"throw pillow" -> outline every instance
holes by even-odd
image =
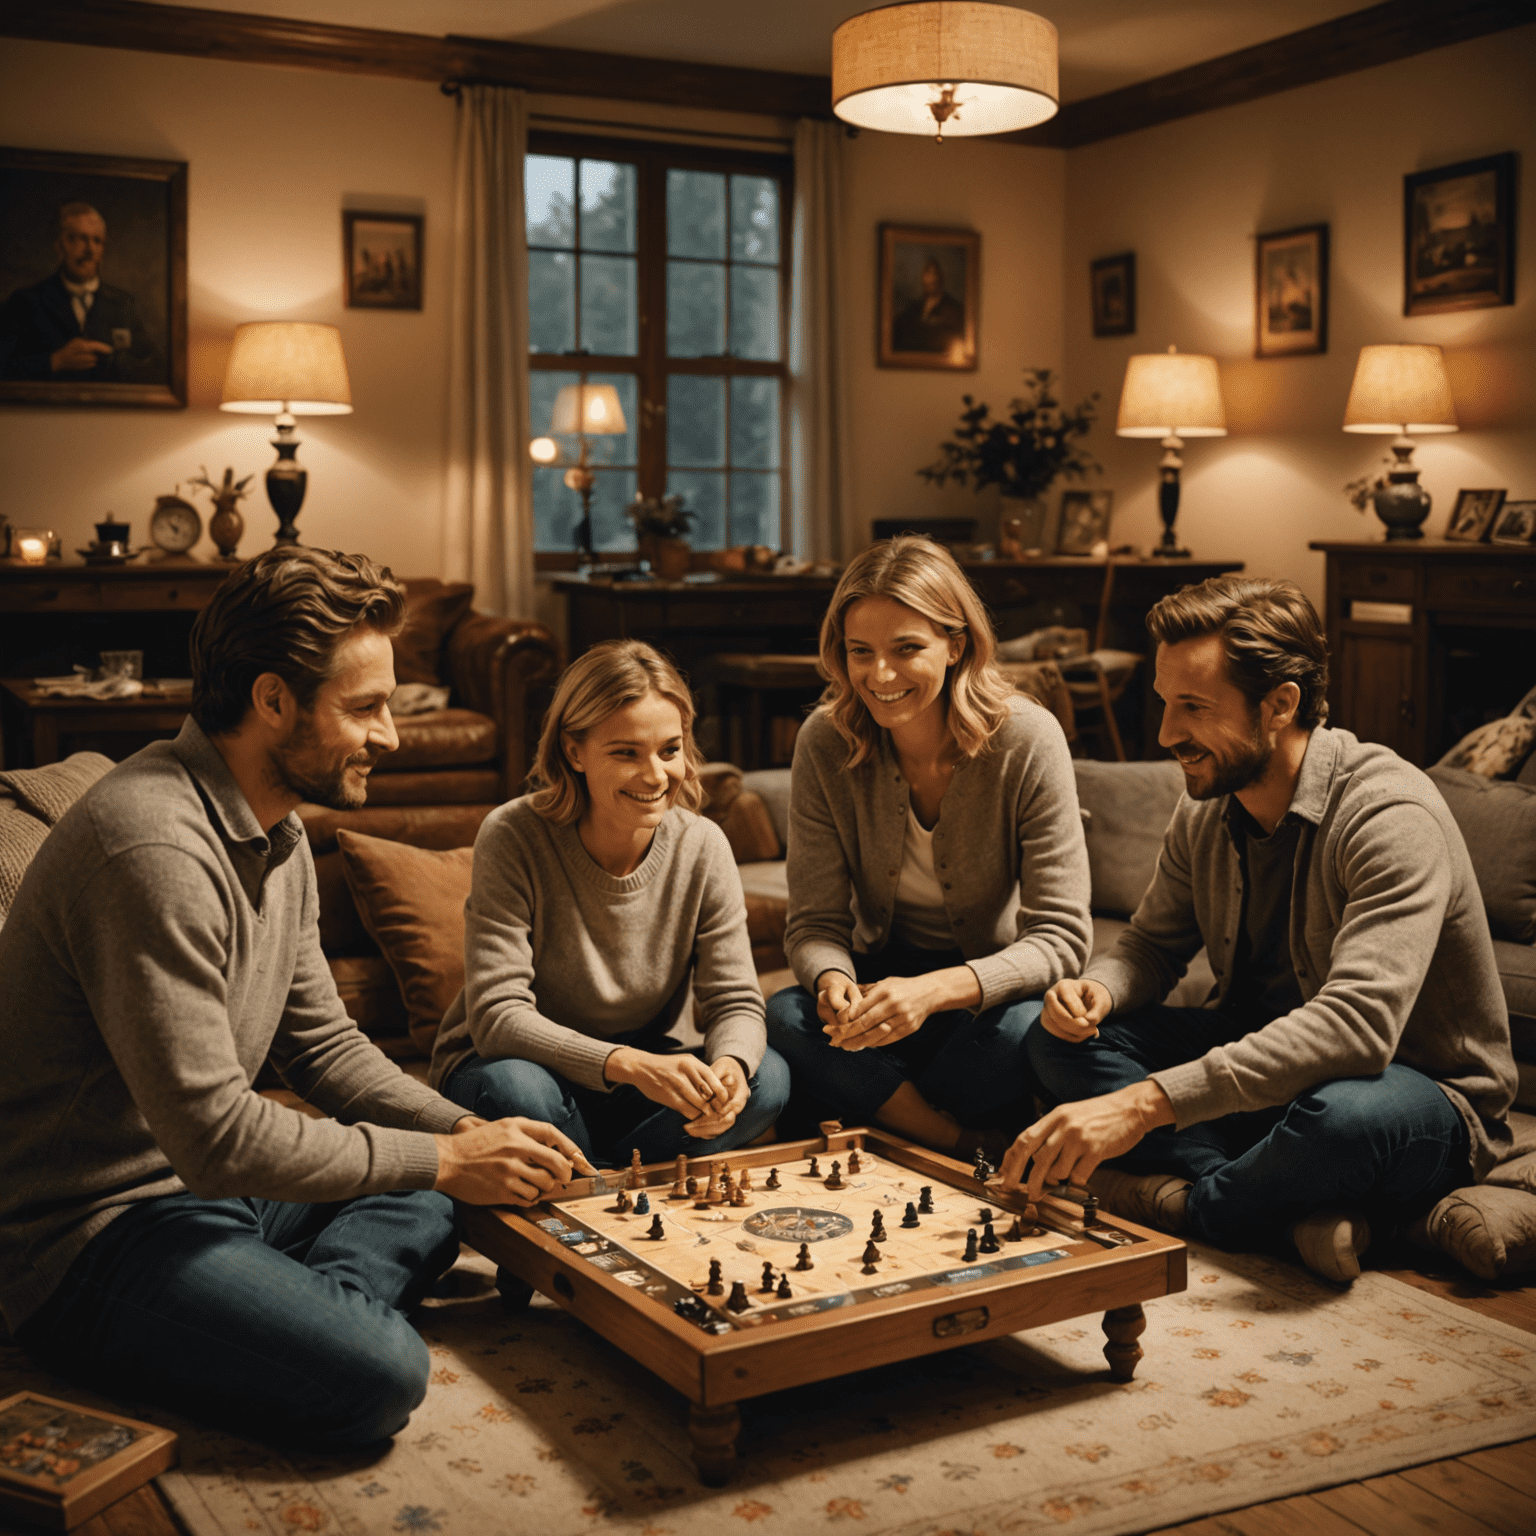
[[[446,636],[469,610],[474,597],[474,586],[467,583],[444,583],[408,582],[405,624],[400,633],[392,639],[397,683],[441,684],[440,659]]]
[[[341,829],[337,833],[345,877],[363,923],[390,965],[405,1001],[411,1035],[418,1047],[430,1053],[441,1019],[464,985],[464,905],[470,890],[473,849],[466,847],[438,852]]]
[[[1493,937],[1521,943],[1536,943],[1536,787],[1492,780],[1474,772],[1437,766],[1428,773],[1446,801],[1467,846],[1476,873]]]
[[[1531,755],[1536,741],[1536,717],[1516,713],[1485,724],[1467,735],[1437,763],[1437,767],[1462,770],[1490,778],[1511,777]]]
[[[1131,762],[1102,762],[1079,758],[1073,761],[1090,865],[1092,910],[1127,915],[1135,911],[1153,878],[1165,832],[1184,789],[1184,775],[1175,761]]]

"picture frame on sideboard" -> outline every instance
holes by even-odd
[[[1095,545],[1107,541],[1112,512],[1113,490],[1067,490],[1062,493],[1061,511],[1056,553],[1066,555],[1092,555]]]
[[[1463,489],[1458,492],[1456,501],[1447,523],[1445,538],[1450,541],[1467,542],[1479,542],[1484,539],[1495,520],[1507,493],[1502,489]]]
[[[1490,541],[1495,544],[1530,546],[1536,544],[1536,498],[1516,501],[1505,501],[1491,529]]]

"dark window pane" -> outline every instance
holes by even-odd
[[[584,159],[580,163],[580,242],[583,249],[624,252],[633,252],[636,247],[636,168],[630,164]]]
[[[696,515],[688,537],[693,549],[700,550],[720,549],[725,546],[725,474],[721,472],[669,471],[667,492],[683,495],[685,508]]]
[[[667,321],[668,355],[674,357],[721,356],[725,349],[725,310],[724,295],[725,267],[689,262],[668,262]]]
[[[525,204],[527,235],[530,245],[545,245],[572,248],[575,238],[575,161],[570,158],[528,154],[525,158]]]
[[[593,544],[597,551],[632,551],[637,547],[633,525],[623,510],[636,494],[637,476],[633,469],[604,470],[597,474],[592,496]]]
[[[547,552],[567,552],[575,550],[575,531],[582,515],[581,497],[563,484],[563,467],[536,467],[533,474],[535,549]],[[599,471],[592,493],[593,545],[596,550],[631,550],[635,547],[633,528],[622,509],[635,493],[636,477],[633,469]]]
[[[723,466],[725,462],[725,379],[718,377],[673,374],[668,380],[668,466]]]
[[[597,256],[584,254],[579,257],[581,269],[581,345],[588,352],[611,355],[635,355],[637,348],[636,259],[624,256]]]
[[[734,259],[777,264],[780,250],[778,207],[779,199],[777,183],[769,178],[733,175],[731,179],[731,254]]]
[[[587,376],[589,383],[613,385],[617,392],[626,424],[626,432],[622,434],[589,436],[590,460],[593,464],[634,466],[638,461],[639,419],[638,381],[636,374],[592,373]]]
[[[669,169],[667,181],[668,254],[674,256],[721,258],[725,256],[726,219],[725,214],[726,178],[723,174]]]
[[[772,377],[735,377],[730,382],[731,397],[730,460],[733,467],[776,469],[779,465],[779,379]]]
[[[574,321],[574,284],[576,257],[568,253],[529,251],[529,319],[530,351],[537,353],[563,353],[573,351],[575,346]]]
[[[759,267],[731,267],[730,351],[733,356],[750,360],[776,361],[779,357],[778,273],[776,269]]]
[[[780,523],[779,504],[780,476],[775,473],[733,473],[731,477],[729,533],[731,545],[750,544],[766,545],[776,549],[780,547]]]
[[[549,435],[554,402],[561,388],[580,382],[580,376],[576,371],[530,369],[530,423],[533,438]]]

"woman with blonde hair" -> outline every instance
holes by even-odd
[[[873,545],[849,563],[820,629],[820,656],[829,687],[796,739],[791,788],[786,951],[800,985],[777,994],[768,1005],[769,1039],[791,1065],[792,1103],[780,1129],[798,1135],[823,1117],[878,1124],[947,1152],[1002,1146],[1005,1121],[1028,1114],[1028,1072],[1023,1042],[1049,985],[1080,972],[1090,948],[1089,876],[1071,763],[1062,729],[1050,711],[1015,691],[995,667],[995,638],[985,611],[950,553],[925,538],[905,536]]]
[[[755,1139],[772,1125],[788,1094],[788,1069],[766,1042],[763,1003],[747,938],[745,901],[729,846],[720,828],[696,813],[702,801],[691,695],[676,670],[648,644],[616,640],[595,646],[564,672],[543,727],[534,772],[536,791],[492,811],[477,836],[465,936],[465,985],[437,1036],[429,1082],[447,1097],[486,1119],[520,1115],[557,1125],[596,1165],[626,1166],[635,1147],[646,1162],[719,1153]],[[691,1051],[670,1035],[691,994],[704,1045]]]

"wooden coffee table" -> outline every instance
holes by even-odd
[[[1110,1375],[1128,1381],[1141,1357],[1142,1302],[1186,1288],[1185,1244],[1112,1216],[1085,1223],[1080,1205],[1047,1196],[1032,1226],[1022,1199],[997,1199],[964,1164],[876,1129],[857,1129],[690,1162],[686,1170],[701,1192],[726,1169],[751,1181],[745,1207],[673,1196],[679,1172],[672,1163],[577,1180],[557,1197],[530,1209],[459,1207],[466,1241],[524,1282],[513,1306],[539,1290],[688,1397],[694,1458],[702,1480],[713,1487],[726,1482],[735,1460],[741,1400],[1101,1311]],[[985,1241],[984,1208],[993,1214],[997,1249],[966,1258],[968,1232]],[[875,1263],[865,1263],[875,1211],[886,1228]],[[648,1211],[620,1210],[619,1191],[631,1203],[644,1193]],[[907,1206],[932,1205],[911,1226]],[[709,1294],[712,1261],[718,1264],[719,1293]],[[836,1161],[841,1187],[827,1187]],[[663,1237],[650,1236],[658,1215]]]

